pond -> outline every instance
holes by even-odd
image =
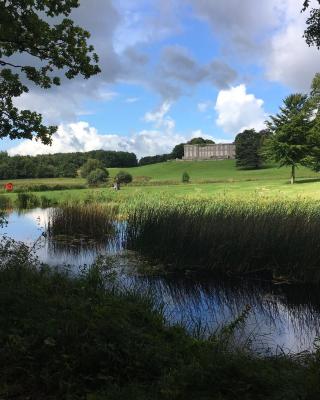
[[[152,293],[170,323],[181,323],[192,333],[201,336],[206,336],[234,320],[250,305],[250,310],[245,324],[238,333],[238,338],[241,344],[248,343],[258,352],[299,352],[313,349],[314,340],[320,335],[320,299],[319,290],[313,287],[286,285],[274,285],[257,281],[239,280],[235,281],[194,277],[183,278],[156,276],[147,276],[138,272],[146,269],[146,265],[151,263],[137,253],[125,250],[122,245],[121,235],[106,242],[99,243],[83,238],[68,240],[62,237],[54,241],[44,235],[48,221],[50,210],[34,209],[22,212],[14,211],[8,215],[8,225],[0,229],[0,234],[25,243],[33,247],[41,261],[52,266],[68,268],[75,274],[82,266],[92,264],[101,254],[116,273],[115,279],[125,288],[134,288],[142,292]]]

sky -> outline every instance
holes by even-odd
[[[303,1],[291,0],[80,0],[80,7],[70,15],[78,24],[91,32],[90,40],[99,55],[100,74],[88,80],[78,77],[73,80],[64,79],[61,86],[46,90],[35,88],[15,101],[17,106],[42,113],[46,123],[60,126],[54,137],[52,146],[45,146],[35,141],[11,141],[7,139],[0,140],[0,150],[6,150],[11,154],[32,155],[46,153],[85,151],[96,149],[117,150],[135,152],[138,157],[167,153],[177,144],[199,136],[212,139],[219,143],[233,141],[237,133],[247,128],[263,129],[266,118],[277,111],[284,97],[293,92],[308,92],[313,75],[320,70],[320,51],[308,47],[303,38],[306,15],[299,12]]]

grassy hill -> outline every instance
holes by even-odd
[[[184,171],[188,172],[192,182],[204,182],[208,181],[217,182],[261,180],[289,180],[290,172],[290,168],[279,168],[276,166],[270,166],[266,168],[257,170],[240,170],[236,168],[234,160],[224,160],[220,161],[173,161],[125,169],[131,173],[134,178],[141,177],[147,177],[154,181],[173,181],[180,182]],[[297,177],[305,179],[319,177],[319,175],[306,168],[301,167],[297,171]],[[109,170],[111,176],[115,176],[119,169],[114,168]]]
[[[290,169],[273,166],[258,170],[241,170],[237,169],[233,160],[223,160],[225,161],[181,162],[174,161],[133,168],[126,168],[134,177],[134,185],[124,186],[119,193],[115,193],[108,187],[97,189],[93,189],[49,191],[40,192],[45,196],[56,201],[67,201],[75,199],[79,200],[96,193],[102,192],[113,198],[135,198],[141,194],[152,195],[167,194],[171,196],[193,196],[198,197],[202,195],[214,196],[221,195],[239,196],[243,198],[264,195],[277,197],[284,196],[289,198],[306,197],[320,200],[320,175],[302,167],[297,170],[297,184],[289,185]],[[85,180],[80,178],[50,178],[45,179],[32,179],[12,180],[16,188],[43,184],[50,185],[68,185],[70,190],[75,185],[85,185]],[[181,184],[181,178],[184,171],[189,173],[192,181],[188,184]],[[115,176],[119,169],[109,169],[111,177]],[[0,188],[5,183],[0,181]]]

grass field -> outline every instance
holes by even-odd
[[[127,169],[135,177],[148,177],[156,181],[181,181],[182,173],[185,171],[189,173],[192,182],[198,182],[210,180],[222,181],[225,182],[229,181],[262,180],[276,179],[289,180],[290,172],[290,168],[279,168],[276,166],[270,166],[266,168],[258,170],[240,170],[236,168],[234,160],[223,160],[219,161],[197,161],[193,162],[187,161],[172,161]],[[297,172],[298,178],[315,178],[320,176],[306,168],[300,167]],[[109,169],[111,176],[114,176],[120,169]]]
[[[45,196],[56,201],[79,200],[92,196],[98,196],[102,193],[115,199],[123,199],[135,197],[141,194],[153,195],[166,194],[177,196],[190,196],[194,197],[213,196],[262,197],[261,196],[280,197],[285,196],[290,198],[301,197],[320,199],[320,175],[302,167],[297,170],[297,182],[294,186],[289,184],[290,169],[286,168],[271,167],[258,170],[237,170],[234,161],[230,160],[224,161],[184,162],[169,162],[125,169],[134,176],[134,186],[122,186],[120,192],[115,192],[109,187],[94,189],[73,189],[56,191],[40,192]],[[85,180],[81,178],[54,178],[52,179],[30,179],[12,180],[15,187],[19,188],[34,185],[64,185],[68,186],[85,184]],[[188,171],[192,181],[188,184],[181,184],[181,178],[183,171]],[[112,178],[120,169],[109,169]],[[139,177],[149,177],[149,182],[143,181],[139,184]],[[6,182],[0,180],[0,187]],[[7,196],[15,196],[14,193]]]

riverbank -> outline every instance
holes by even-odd
[[[0,363],[3,367],[0,376],[0,398],[33,399],[147,399],[233,399],[237,398],[256,399],[317,399],[319,395],[318,353],[292,356],[285,355],[270,357],[255,355],[247,348],[237,349],[231,345],[233,336],[239,327],[245,323],[250,309],[244,309],[237,319],[206,340],[190,336],[182,327],[168,325],[152,298],[131,290],[122,291],[109,278],[108,270],[97,264],[77,277],[39,265],[27,246],[1,243],[0,286],[0,342],[1,346]]]
[[[147,194],[134,197],[124,195],[118,198],[116,193],[97,191],[80,200],[71,200],[58,204],[46,197],[30,193],[19,193],[15,203],[20,209],[59,206],[55,214],[56,218],[50,218],[48,227],[51,234],[68,235],[84,235],[103,240],[107,236],[117,235],[116,228],[116,221],[125,221],[122,231],[124,247],[136,251],[157,261],[157,270],[162,265],[162,273],[188,273],[231,276],[252,277],[259,279],[318,284],[320,280],[320,247],[317,239],[320,234],[320,206],[318,202],[305,199],[288,200],[266,196],[243,200],[228,196],[218,196],[214,198],[207,196],[194,196],[171,197],[165,194],[153,195]]]

